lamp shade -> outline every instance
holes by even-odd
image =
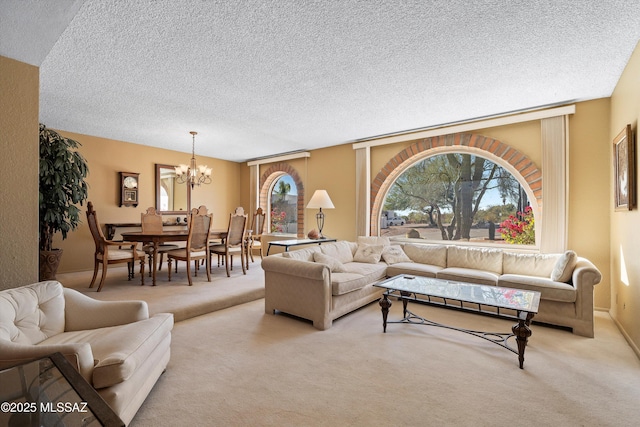
[[[335,208],[326,190],[316,190],[313,195],[306,207],[307,208],[331,209]]]

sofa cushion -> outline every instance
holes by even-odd
[[[573,251],[567,251],[561,255],[554,267],[552,272],[550,276],[551,280],[559,282],[568,282],[571,280],[573,272],[577,262],[577,254]]]
[[[505,252],[503,254],[503,274],[515,274],[545,277],[549,278],[560,255],[561,254],[536,254]]]
[[[563,302],[576,302],[577,290],[570,284],[554,281],[548,278],[511,274],[503,274],[498,281],[498,285],[504,287],[515,288],[525,290],[539,291],[541,294],[541,299]]]
[[[320,248],[317,246],[313,246],[313,247],[296,250],[289,252],[282,252],[282,257],[305,261],[314,262],[314,253],[320,252]]]
[[[445,245],[422,244],[405,244],[403,248],[404,251],[411,260],[417,263],[433,265],[443,268],[447,266],[447,249]]]
[[[377,245],[382,245],[387,246],[391,244],[389,237],[383,236],[359,236],[357,240],[358,245],[362,244]]]
[[[345,241],[339,241],[334,243],[324,244],[319,246],[322,253],[337,259],[342,263],[347,263],[353,261],[353,254],[352,247],[349,242]]]
[[[351,262],[344,264],[345,270],[348,272],[342,273],[331,273],[332,285],[332,295],[336,296],[346,294],[346,293],[361,289],[366,286],[370,286],[374,283],[384,278],[386,274],[387,264],[383,263],[372,264],[368,263]]]
[[[390,245],[384,247],[382,254],[383,260],[388,264],[404,263],[408,263],[413,262],[406,254],[400,245]]]
[[[435,278],[438,271],[442,270],[442,267],[428,264],[423,264],[415,262],[410,262],[406,263],[398,263],[387,266],[387,276],[391,277],[402,274],[410,274],[420,276],[430,277]]]
[[[6,290],[0,292],[0,338],[19,344],[36,344],[50,337],[64,332],[65,324],[65,303],[62,285],[56,281],[48,281]]]
[[[329,268],[331,272],[346,272],[344,265],[337,259],[324,254],[321,252],[315,252],[313,255],[314,261],[318,263],[326,264]]]
[[[380,278],[385,277],[386,274],[387,264],[383,262],[375,263],[377,264],[369,263],[363,263],[353,261],[355,262],[347,263],[343,264],[346,272],[351,273],[355,273],[360,274],[366,276],[370,276],[371,280],[376,280]]]
[[[112,386],[128,379],[150,356],[159,344],[171,331],[173,327],[173,315],[168,313],[160,313],[148,319],[123,325],[82,331],[65,332],[44,340],[41,344],[89,343],[94,357],[94,367],[92,383],[96,389]]]
[[[499,275],[503,273],[503,255],[502,250],[497,249],[479,248],[469,247],[449,246],[447,249],[447,267],[481,270],[495,273]]]
[[[454,267],[448,267],[437,272],[435,277],[441,279],[488,285],[497,285],[498,281],[499,275],[493,272],[474,269]]]
[[[358,262],[376,264],[380,261],[384,247],[383,245],[377,245],[359,244],[356,252],[353,257],[354,262]]]
[[[132,250],[118,249],[112,249],[114,248],[108,250],[107,256],[108,260],[112,261],[117,260],[122,260],[132,258],[133,253]],[[144,257],[146,254],[142,251],[137,251],[137,255],[140,257]],[[102,259],[104,256],[104,254],[100,253],[96,255],[98,259]]]

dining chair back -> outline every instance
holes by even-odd
[[[261,260],[263,257],[262,244],[261,239],[264,232],[266,221],[266,214],[260,206],[253,215],[252,222],[250,229],[250,232],[247,237],[248,247],[247,251],[252,263],[253,261],[254,263],[253,252],[254,249],[259,249]]]
[[[212,214],[207,214],[207,207],[201,206],[197,209],[193,208],[190,214],[188,223],[189,229],[187,243],[185,248],[169,251],[168,256],[169,268],[168,274],[169,282],[171,279],[171,264],[172,260],[181,260],[186,261],[187,269],[187,276],[190,287],[192,285],[191,270],[191,261],[194,260],[194,266],[195,276],[197,276],[198,267],[197,263],[201,260],[205,260],[208,281],[211,281],[210,270],[211,272],[211,264],[209,248],[209,239],[212,220]]]
[[[163,228],[162,218],[161,214],[158,213],[154,207],[148,207],[145,213],[141,213],[141,222],[142,232],[145,233],[145,232],[150,233],[162,232]]]
[[[136,247],[138,243],[132,242],[107,240],[104,235],[97,218],[97,212],[94,210],[92,202],[88,202],[86,215],[89,228],[95,244],[94,263],[94,272],[89,288],[93,287],[98,273],[99,265],[102,264],[102,276],[97,291],[99,292],[104,284],[108,267],[109,264],[128,263],[128,279],[131,280],[134,276],[134,265],[135,261],[140,261],[141,284],[144,285],[144,264],[145,254],[137,251]]]
[[[230,277],[230,267],[232,270],[233,260],[233,254],[240,253],[243,274],[246,274],[245,262],[246,251],[247,247],[245,237],[247,220],[248,216],[244,212],[243,207],[238,207],[230,216],[226,239],[223,244],[216,244],[209,247],[212,254],[225,255],[224,263],[226,268],[227,276]]]
[[[148,207],[145,213],[141,213],[141,225],[143,233],[158,233],[163,231],[163,226],[162,215],[156,211],[155,207]],[[158,270],[162,270],[162,264],[165,253],[171,250],[179,249],[179,246],[175,244],[162,243],[157,245],[156,253],[154,253],[154,246],[152,243],[148,243],[143,246],[143,251],[149,255],[149,274],[151,277],[152,271],[152,264],[156,259],[158,254],[160,255],[159,260],[159,266]]]

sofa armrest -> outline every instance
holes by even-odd
[[[276,255],[263,258],[262,267],[265,272],[265,310],[266,314],[272,314],[277,310],[311,320],[316,328],[321,330],[328,329],[331,325],[332,294],[331,275],[329,267],[324,264],[281,257]]]
[[[579,257],[572,275],[572,282],[575,288],[586,286],[594,286],[601,282],[602,278],[601,272],[597,268],[595,265],[585,258]]]
[[[45,357],[57,352],[60,352],[90,384],[94,366],[94,359],[91,347],[89,343],[76,343],[60,344],[40,345],[22,344],[0,339],[0,369],[2,369]]]
[[[148,307],[146,301],[100,301],[89,297],[73,289],[64,288],[65,304],[65,331],[72,331],[96,329],[104,327],[116,326],[131,323],[149,318]]]
[[[289,258],[285,258],[278,255],[272,255],[274,256],[265,257],[262,262],[262,268],[266,271],[309,279],[324,280],[330,272],[329,267],[325,264],[300,260]]]
[[[593,319],[594,301],[594,291],[593,287],[599,283],[602,279],[601,273],[593,263],[583,257],[578,257],[578,261],[572,275],[572,282],[577,292],[576,307],[576,315],[578,319]]]

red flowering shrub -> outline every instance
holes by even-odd
[[[284,232],[285,228],[286,216],[286,211],[281,211],[279,212],[277,208],[273,208],[271,212],[271,232]]]
[[[506,242],[514,244],[520,244],[527,245],[535,243],[535,224],[533,212],[531,207],[527,206],[523,212],[519,212],[515,215],[510,215],[508,219],[502,222],[498,230]]]

